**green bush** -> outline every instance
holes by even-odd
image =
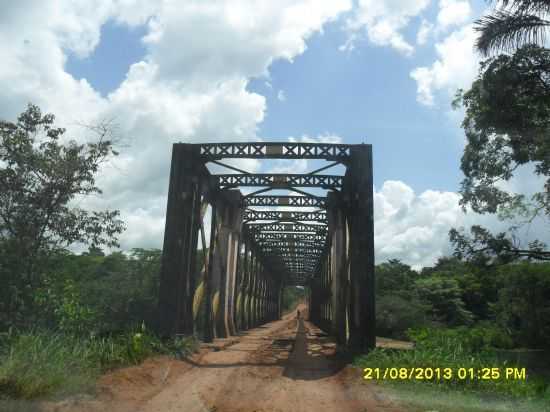
[[[16,334],[5,334],[0,341],[0,399],[29,399],[53,395],[62,395],[91,390],[99,374],[113,368],[140,363],[144,359],[156,353],[170,354],[184,356],[196,349],[196,341],[192,338],[178,338],[172,341],[162,342],[143,327],[124,334],[108,337],[80,337],[65,334],[39,331]]]
[[[415,288],[421,300],[430,305],[433,318],[450,326],[468,325],[472,323],[474,318],[473,314],[465,308],[464,302],[462,298],[462,291],[457,280],[448,278],[435,274],[428,278],[418,279],[415,283]]]
[[[441,356],[458,356],[466,354],[474,354],[478,356],[492,352],[494,336],[497,333],[495,328],[490,329],[480,326],[475,327],[461,327],[445,329],[426,328],[410,329],[407,333],[408,337],[415,342],[416,349],[427,351],[441,353]]]
[[[500,327],[509,331],[513,338],[515,345],[533,348],[547,348],[550,337],[550,264],[536,264],[523,262],[525,263],[507,265],[499,268],[500,282],[497,302],[491,306]]]
[[[160,264],[160,250],[134,249],[129,255],[119,252],[106,256],[96,250],[80,255],[76,255],[62,251],[52,258],[51,268],[45,268],[41,283],[35,288],[33,295],[33,315],[28,321],[34,326],[39,325],[43,328],[59,330],[65,333],[83,335],[106,335],[123,332],[144,322],[150,327],[155,327],[158,317],[158,292]],[[0,318],[0,330],[10,325],[2,324]]]
[[[49,333],[25,333],[20,335],[11,337],[5,341],[0,358],[0,398],[20,398],[29,399],[51,394],[61,394],[90,389],[100,371],[99,365],[94,360],[94,347],[84,340],[75,337]]]
[[[397,339],[403,339],[407,337],[406,331],[413,327],[418,327],[427,326],[429,322],[426,314],[429,306],[421,304],[417,299],[405,299],[402,297],[387,294],[377,297],[376,304],[376,325],[377,335]]]
[[[478,370],[497,367],[502,370],[507,367],[523,367],[519,365],[512,365],[499,360],[491,345],[493,336],[480,327],[476,328],[461,327],[453,329],[440,329],[426,328],[408,331],[408,335],[415,343],[415,348],[411,350],[399,350],[375,349],[367,355],[357,357],[354,362],[359,367],[379,368],[383,370],[389,368],[451,368],[455,374],[461,368]],[[550,401],[550,389],[549,382],[539,377],[528,375],[526,380],[506,380],[503,373],[501,378],[496,380],[456,379],[408,380],[394,381],[398,383],[421,384],[430,384],[450,388],[507,395],[517,397],[547,397]]]

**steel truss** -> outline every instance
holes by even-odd
[[[243,217],[245,221],[271,220],[282,221],[316,222],[327,223],[327,215],[325,211],[311,212],[279,211],[263,211],[248,209],[246,209]]]
[[[343,183],[343,176],[333,175],[312,175],[290,174],[219,174],[217,175],[212,175],[213,184],[220,186],[222,188],[251,187],[268,187],[276,189],[286,189],[294,187],[315,187],[325,189],[340,190]]]
[[[255,196],[244,197],[243,206],[247,207],[252,206],[275,206],[298,207],[311,207],[326,208],[326,198],[322,197],[298,196],[292,196],[259,195]]]
[[[313,234],[291,233],[259,233],[254,235],[254,239],[257,241],[267,240],[284,241],[291,241],[289,240],[302,241],[319,242],[323,245],[326,240],[326,236]]]
[[[350,156],[350,145],[340,144],[295,143],[282,143],[267,142],[263,143],[222,143],[200,144],[200,154],[206,161],[227,158],[252,158],[275,159],[324,159],[338,161],[347,160]]]
[[[250,230],[254,232],[308,232],[326,234],[328,229],[326,225],[319,225],[296,223],[251,223],[247,226],[249,226]]]
[[[366,350],[374,347],[374,248],[372,174],[372,154],[370,145],[353,145],[283,142],[175,144],[173,148],[160,285],[160,331],[165,334],[193,334],[197,332],[195,306],[208,315],[204,320],[204,340],[210,341],[215,337],[224,337],[281,317],[281,289],[287,285],[299,285],[307,287],[310,320],[322,328],[335,334],[339,341]],[[282,159],[322,159],[331,163],[305,174],[251,173],[222,160],[227,158]],[[203,220],[206,204],[211,205],[210,244],[206,245]],[[211,174],[206,164],[225,167],[236,174]],[[345,175],[320,174],[337,165],[346,167]],[[253,193],[242,195],[240,187],[258,187]],[[280,189],[294,194],[277,195],[268,192]],[[202,253],[197,253],[199,231],[201,237]],[[198,272],[199,259],[203,260],[202,273]],[[193,302],[204,298],[204,307]],[[318,189],[308,193],[300,188]]]

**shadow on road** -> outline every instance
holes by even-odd
[[[283,368],[283,376],[296,380],[315,380],[325,378],[336,374],[346,365],[336,354],[336,345],[330,337],[310,324],[306,325],[304,319],[300,317],[297,321],[297,329],[294,337],[283,334],[279,337],[275,336],[269,337],[247,337],[240,345],[230,346],[222,351],[227,352],[250,352],[251,356],[244,362],[219,362],[211,361],[207,363],[198,362],[185,357],[183,361],[188,363],[198,368],[217,369],[241,367],[271,367],[278,366]],[[245,347],[240,347],[248,342],[252,343],[267,339],[271,340],[271,344],[261,349],[250,350]]]
[[[337,374],[345,365],[337,357],[333,341],[325,334],[319,331],[319,333],[312,333],[311,329],[306,328],[304,320],[300,317],[298,324],[293,350],[285,365],[283,376],[297,380],[315,380],[324,378]]]

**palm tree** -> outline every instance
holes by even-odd
[[[547,35],[547,31],[550,26],[550,0],[503,0],[498,2],[498,6],[493,13],[483,17],[475,22],[475,30],[480,33],[475,46],[482,54],[486,56],[495,52],[510,52],[527,44],[538,44],[543,46]]]

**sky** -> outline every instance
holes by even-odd
[[[416,267],[433,264],[438,257],[452,253],[447,237],[450,228],[480,223],[496,230],[505,226],[493,217],[464,213],[459,206],[459,188],[462,175],[458,165],[466,141],[460,125],[463,112],[450,109],[455,90],[468,87],[476,75],[480,58],[473,49],[475,38],[472,22],[487,12],[487,3],[481,0],[209,0],[163,1],[131,0],[58,0],[54,2],[28,0],[4,3],[0,21],[0,117],[13,121],[29,101],[56,115],[58,123],[68,128],[67,137],[83,140],[94,138],[81,124],[111,123],[122,154],[103,167],[97,181],[104,195],[78,202],[82,207],[120,209],[127,228],[120,238],[121,248],[162,247],[171,145],[176,142],[258,141],[310,141],[372,144],[374,153],[375,245],[377,263],[395,257]],[[316,165],[311,162],[269,163],[248,160],[239,162],[250,171],[305,171]],[[507,186],[536,190],[538,183],[527,170]],[[526,236],[546,235],[547,229],[529,228]]]

